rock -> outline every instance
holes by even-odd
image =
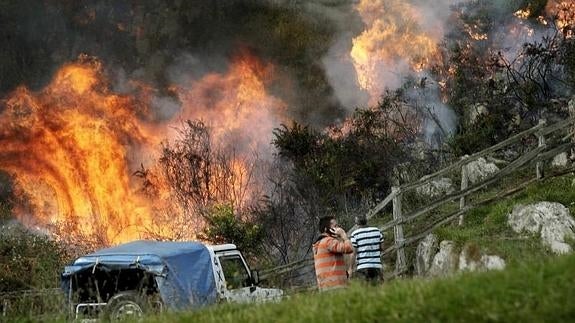
[[[571,246],[569,244],[562,242],[556,241],[552,241],[551,244],[550,248],[557,254],[566,254],[571,252],[572,250]]]
[[[459,256],[458,271],[476,271],[480,266],[481,255],[480,255],[478,247],[474,245],[466,245],[462,250]]]
[[[427,274],[432,277],[444,277],[451,274],[455,271],[457,262],[457,256],[454,251],[454,242],[445,240],[440,243],[440,249],[438,253],[434,256],[431,266]]]
[[[497,270],[501,270],[505,268],[506,264],[504,260],[500,257],[495,255],[482,255],[478,247],[474,245],[466,245],[461,252],[459,258],[459,262],[458,267],[459,271],[476,271]]]
[[[480,103],[473,105],[469,110],[469,118],[468,120],[469,124],[473,124],[477,121],[478,117],[482,115],[486,115],[488,113],[488,109],[487,108],[484,104],[478,104]]]
[[[429,270],[431,266],[433,258],[438,248],[438,241],[436,236],[432,234],[429,234],[419,243],[416,252],[416,260],[415,264],[416,270],[416,274],[422,276],[426,274]]]
[[[483,179],[488,177],[493,174],[498,172],[499,168],[493,163],[489,163],[483,158],[479,158],[474,161],[467,164],[468,176],[470,182],[475,183]]]
[[[481,258],[481,264],[483,269],[488,270],[502,270],[506,267],[506,263],[505,262],[501,257],[494,255],[483,255]]]
[[[567,165],[569,162],[568,157],[566,152],[565,152],[555,156],[552,161],[552,166],[557,167],[562,167],[567,166]]]
[[[519,232],[526,231],[531,233],[540,234],[543,244],[551,248],[554,253],[561,254],[571,252],[571,246],[565,243],[565,238],[575,238],[575,221],[566,207],[559,203],[545,202],[541,202],[528,205],[519,205],[515,206],[511,214],[508,215],[508,223],[515,232]]]
[[[453,184],[450,178],[442,178],[433,180],[420,187],[417,188],[416,191],[418,194],[423,195],[430,197],[436,197],[445,194],[452,193],[454,190]]]

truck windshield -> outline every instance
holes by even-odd
[[[220,257],[220,261],[226,281],[226,285],[227,289],[234,289],[238,288],[251,286],[250,278],[246,268],[242,260],[239,256],[235,255],[225,256]]]

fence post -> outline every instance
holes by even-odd
[[[403,245],[404,241],[403,228],[401,223],[399,223],[394,226],[394,233],[395,245],[399,247],[397,248],[396,271],[397,273],[401,273],[407,267],[404,247]],[[397,221],[401,221],[402,217],[401,195],[402,195],[399,187],[394,186],[392,189],[392,193],[396,193],[393,199],[393,220]]]
[[[462,191],[468,188],[469,180],[468,171],[468,167],[467,163],[462,164],[461,175],[461,191]],[[460,197],[460,210],[462,210],[465,206],[465,196]],[[461,214],[459,218],[458,225],[462,226],[464,222],[464,214]],[[463,160],[467,159],[469,157],[466,155],[462,157],[462,161]]]
[[[571,100],[568,103],[568,107],[569,115],[572,121],[572,122],[568,129],[570,136],[570,141],[575,144],[575,125],[573,122],[575,119],[575,96],[573,96]],[[573,160],[575,157],[575,148],[571,148],[568,155],[568,159]]]
[[[543,170],[544,161],[541,160],[536,163],[536,176],[538,180],[542,179],[544,176],[544,168]],[[545,145],[545,136],[540,132],[537,133],[538,141],[538,147],[546,146]],[[539,121],[539,125],[543,124],[543,126],[546,122],[546,120],[544,119],[540,119]]]

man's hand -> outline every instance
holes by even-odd
[[[339,238],[343,240],[347,240],[348,239],[347,234],[342,228],[339,227],[335,229],[335,235]]]

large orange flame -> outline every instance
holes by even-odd
[[[150,216],[145,203],[139,200],[131,188],[127,160],[130,146],[151,143],[150,128],[137,120],[134,109],[134,99],[109,93],[102,80],[101,69],[98,61],[86,60],[82,62],[66,65],[59,70],[50,84],[42,91],[34,93],[21,86],[5,102],[5,108],[0,117],[0,168],[15,175],[19,189],[25,193],[30,205],[29,211],[20,210],[18,216],[25,223],[44,226],[67,220],[75,224],[75,229],[84,234],[92,234],[96,229],[103,230],[107,241],[120,241],[138,237],[138,228],[147,225]]]
[[[41,228],[65,223],[70,235],[100,235],[101,244],[113,244],[157,234],[165,238],[187,238],[195,236],[195,231],[184,237],[158,225],[154,213],[158,202],[139,194],[139,185],[131,175],[142,160],[153,160],[149,152],[158,151],[161,140],[171,140],[172,128],[181,125],[182,119],[201,118],[212,126],[214,138],[231,146],[242,142],[248,147],[263,148],[269,141],[276,117],[283,113],[284,103],[266,94],[265,83],[271,76],[272,66],[265,66],[252,56],[243,55],[233,62],[227,74],[211,74],[190,84],[178,86],[177,92],[183,104],[182,114],[160,125],[144,121],[153,119],[145,116],[152,110],[150,89],[141,84],[138,96],[113,93],[103,75],[101,64],[97,59],[83,57],[77,62],[64,65],[43,90],[36,93],[21,86],[3,101],[4,108],[0,115],[0,168],[14,176],[19,199],[23,201],[16,210],[17,216],[23,223]],[[232,170],[241,177],[247,166],[239,157],[233,164]],[[170,203],[168,191],[158,196],[167,200],[159,202]],[[249,149],[238,149],[236,158]],[[176,223],[180,214],[171,214]]]
[[[365,31],[354,39],[351,54],[358,77],[358,81],[361,87],[369,92],[371,97],[370,104],[375,104],[385,88],[392,85],[388,80],[402,64],[408,64],[413,71],[420,71],[428,67],[431,60],[438,55],[437,40],[441,31],[425,31],[418,25],[421,15],[417,8],[402,0],[361,0],[356,7],[366,26]]]
[[[286,106],[281,100],[266,93],[266,87],[272,79],[274,70],[272,65],[262,63],[254,56],[244,51],[233,60],[230,70],[226,75],[214,73],[206,75],[200,80],[175,87],[182,104],[185,119],[201,119],[207,122],[213,129],[212,135],[217,142],[235,146],[234,150],[241,152],[252,151],[256,148],[270,145],[272,138],[272,131],[284,118]],[[263,149],[255,149],[261,153]]]

